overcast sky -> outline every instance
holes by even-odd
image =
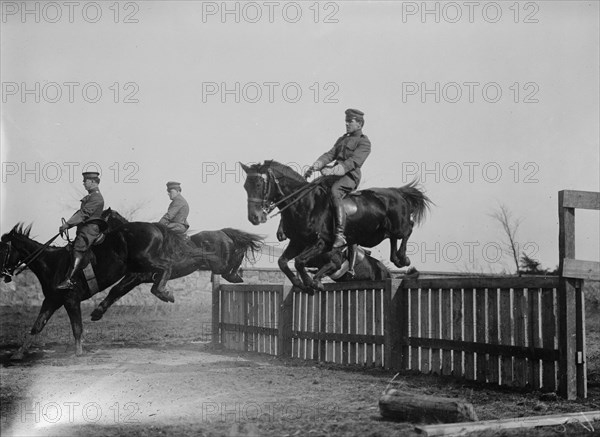
[[[201,2],[197,1],[105,2],[2,2],[1,55],[2,234],[19,221],[33,222],[33,233],[40,242],[56,234],[61,217],[68,218],[78,207],[83,191],[80,173],[85,169],[99,169],[105,205],[126,213],[135,209],[137,220],[157,221],[169,205],[164,183],[179,180],[191,208],[189,221],[194,231],[233,227],[265,235],[274,245],[277,219],[256,227],[247,222],[244,175],[238,164],[274,159],[297,167],[309,165],[344,133],[344,109],[351,107],[365,111],[365,133],[372,141],[372,153],[364,165],[362,187],[401,186],[418,177],[435,206],[424,224],[413,232],[408,249],[414,265],[422,270],[496,272],[512,269],[510,259],[498,256],[503,234],[490,215],[502,203],[522,222],[516,236],[521,249],[550,269],[558,264],[557,191],[564,189],[599,191],[599,3],[594,1],[482,2]],[[577,211],[577,258],[599,260],[600,219],[597,211]],[[380,259],[389,257],[386,241],[374,251]]]

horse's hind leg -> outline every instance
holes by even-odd
[[[154,281],[153,285],[150,292],[163,301],[168,302],[174,303],[174,296],[166,288],[166,284],[171,275],[172,270],[170,265],[158,272],[160,276],[158,280]]]
[[[131,274],[127,274],[121,281],[111,288],[110,292],[91,314],[91,320],[96,321],[100,320],[108,309],[111,306],[118,300],[138,285],[144,282],[144,275],[149,283],[151,280],[151,274],[137,274],[133,273]]]
[[[57,302],[44,299],[43,303],[37,318],[33,325],[31,330],[21,347],[11,356],[11,360],[21,360],[33,342],[45,326],[47,322],[54,313],[63,304]]]

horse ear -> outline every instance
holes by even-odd
[[[250,171],[250,167],[247,166],[240,162],[239,163],[244,171],[247,173]]]

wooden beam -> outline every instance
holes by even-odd
[[[600,263],[595,261],[586,261],[569,258],[565,258],[563,261],[563,267],[562,276],[569,278],[575,278],[589,280],[600,281]]]
[[[492,288],[556,288],[559,284],[559,276],[500,276],[498,277],[466,277],[444,278],[404,279],[401,286],[405,289],[411,288],[432,288],[436,289],[443,288],[450,288],[454,289],[467,288],[471,289]]]
[[[562,190],[563,196],[563,207],[572,208],[598,210],[600,209],[600,193],[598,192],[579,191],[573,190]]]
[[[425,436],[434,436],[463,435],[478,431],[488,431],[512,429],[522,429],[549,426],[553,426],[562,425],[570,423],[580,423],[582,428],[581,432],[591,432],[596,428],[590,423],[600,419],[600,411],[589,411],[583,412],[544,416],[535,416],[474,422],[466,422],[454,424],[442,424],[434,425],[416,426],[415,430],[419,433]]]

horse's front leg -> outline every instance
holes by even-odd
[[[118,300],[138,285],[144,282],[151,282],[151,274],[129,273],[121,281],[111,288],[110,292],[91,314],[91,320],[96,321],[100,320],[108,309],[111,306]]]
[[[323,253],[325,246],[325,242],[319,238],[316,243],[306,249],[296,257],[295,262],[295,266],[305,286],[307,286],[311,289],[322,289],[322,284],[312,279],[306,270],[306,266],[311,259]]]
[[[291,270],[288,265],[288,262],[296,257],[301,251],[301,247],[296,243],[290,242],[278,260],[278,265],[280,269],[288,278],[294,286],[304,290],[304,286],[302,282]]]
[[[328,253],[328,262],[320,268],[318,272],[314,275],[313,280],[316,284],[318,289],[322,290],[323,288],[321,281],[322,278],[336,272],[336,271],[340,270],[344,261],[344,251],[340,249],[335,249]],[[347,249],[350,250],[350,247]]]
[[[62,302],[51,301],[48,299],[44,299],[38,316],[25,340],[22,345],[11,357],[12,360],[22,360],[25,354],[35,339],[43,329],[50,318],[58,308],[63,305]]]
[[[68,315],[71,323],[72,331],[75,341],[75,352],[77,356],[83,355],[82,341],[81,340],[83,329],[81,312],[80,301],[70,298],[68,298],[64,305]]]

